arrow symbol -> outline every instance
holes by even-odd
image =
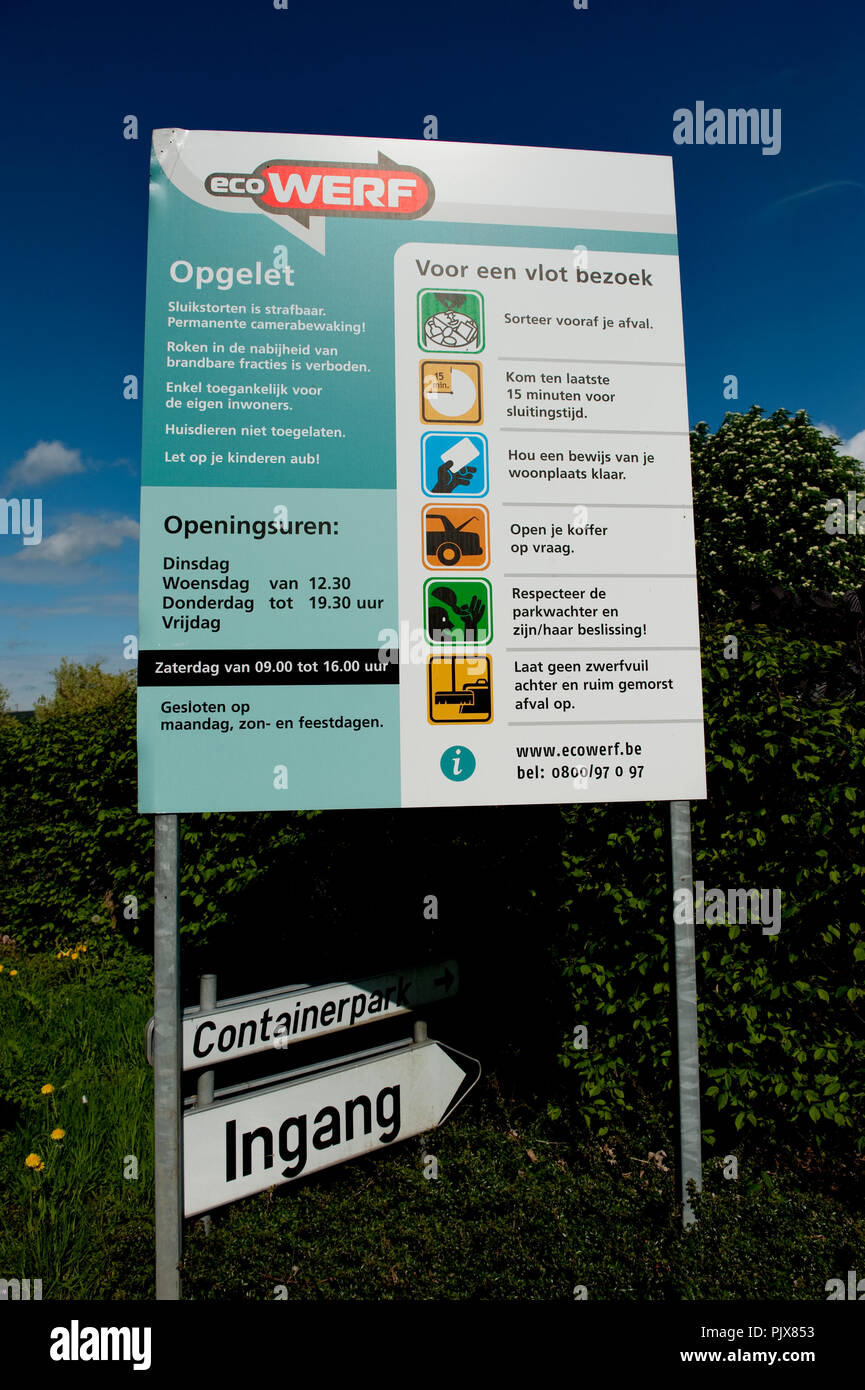
[[[454,983],[455,977],[451,972],[447,966],[445,966],[444,974],[433,981],[436,986],[444,986],[445,992],[449,992],[451,987]]]
[[[397,1140],[424,1134],[444,1123],[475,1085],[481,1074],[480,1062],[447,1045],[429,1040],[419,1044],[409,1041],[335,1059],[314,1070],[305,1067],[284,1076],[275,1084],[240,1093],[232,1087],[216,1094],[213,1105],[190,1108],[183,1117],[185,1212],[189,1216],[377,1150]]]

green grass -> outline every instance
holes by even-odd
[[[197,1300],[502,1300],[573,1301],[575,1286],[584,1285],[590,1300],[825,1299],[825,1281],[865,1267],[865,1220],[859,1159],[822,1168],[805,1152],[780,1156],[740,1147],[738,1181],[723,1179],[721,1158],[706,1159],[699,1225],[682,1232],[671,1158],[650,1159],[649,1152],[672,1151],[670,1124],[664,1117],[630,1114],[617,1132],[589,1141],[566,1091],[531,1103],[505,1092],[494,1076],[486,1076],[450,1122],[426,1138],[439,1163],[438,1178],[426,1179],[420,1139],[408,1140],[380,1153],[257,1195],[215,1212],[209,1235],[198,1221],[186,1222],[182,1296]],[[43,1279],[43,1299],[142,1299],[153,1298],[152,1074],[143,1057],[143,1028],[151,1007],[150,962],[132,951],[109,959],[14,956],[0,953],[0,1180],[7,1198],[0,1236],[0,1277]],[[123,1179],[124,1156],[138,1157],[138,1180]],[[30,1152],[42,1156],[42,1172],[24,1166]],[[56,1126],[66,1131],[60,1142],[49,1139]]]
[[[0,1276],[43,1279],[43,1299],[147,1297],[152,1279],[152,1075],[144,1057],[143,1030],[151,1009],[149,962],[130,952],[105,961],[86,951],[75,961],[54,956],[16,957],[6,951],[0,958],[0,1100],[4,1120],[0,1137],[0,1163],[6,1218],[0,1230]],[[138,1161],[138,1179],[124,1179],[130,1154]],[[28,1154],[38,1155],[45,1167],[35,1171],[24,1164]],[[65,1131],[61,1140],[49,1137],[57,1128]],[[42,1085],[52,1085],[52,1093],[42,1095]]]
[[[215,1215],[209,1236],[195,1222],[187,1235],[183,1273],[185,1298],[222,1300],[454,1300],[573,1301],[579,1284],[593,1301],[825,1299],[825,1280],[843,1273],[865,1255],[865,1218],[788,1173],[749,1175],[745,1164],[739,1181],[724,1180],[719,1160],[706,1168],[698,1226],[682,1231],[672,1172],[665,1172],[629,1143],[578,1147],[540,1119],[510,1130],[494,1086],[488,1083],[478,1099],[427,1141],[439,1160],[439,1178],[425,1179],[420,1144],[411,1140],[384,1153],[260,1194]]]

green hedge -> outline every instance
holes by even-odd
[[[814,672],[836,666],[845,647],[740,624],[705,624],[703,646],[709,799],[692,805],[694,876],[709,887],[781,890],[783,923],[777,936],[764,936],[760,924],[707,924],[696,927],[705,1138],[727,1149],[750,1132],[762,1142],[864,1145],[854,1123],[863,1098],[862,1019],[865,709],[863,700],[816,700],[805,695]],[[560,1058],[588,1126],[604,1134],[626,1108],[672,1103],[673,1033],[670,1010],[667,806],[635,803],[563,808],[544,830],[560,833],[561,877],[541,884],[508,930],[497,922],[498,952],[510,957],[528,917],[552,922],[564,903],[566,930],[548,929],[556,961],[548,979],[536,982],[557,1012]],[[60,947],[84,939],[102,946],[149,923],[152,901],[152,820],[134,812],[134,701],[125,695],[103,710],[0,729],[0,842],[7,872],[1,926],[19,948]],[[349,882],[362,920],[373,892],[377,930],[363,936],[368,954],[384,949],[388,931],[402,941],[400,871],[417,860],[416,817],[369,813],[363,818],[333,817],[309,826],[302,815],[193,815],[183,819],[181,930],[213,951],[219,942],[248,941],[246,927],[256,900],[272,944],[286,939],[283,909],[301,878],[329,928],[310,935],[309,909],[302,934],[322,971],[342,967],[348,936],[338,936],[339,896]],[[504,853],[502,812],[480,815],[472,850],[480,864]],[[459,954],[491,956],[487,928],[450,943]],[[434,938],[418,914],[404,958],[425,953]],[[495,1045],[529,1047],[514,1020]],[[123,920],[123,896],[139,897],[139,922]],[[573,1025],[588,1026],[589,1047],[573,1048]],[[740,641],[737,659],[724,659],[730,633]],[[376,898],[383,866],[392,886]],[[494,871],[513,874],[511,857]]]
[[[763,935],[761,924],[711,923],[696,926],[699,1016],[706,1139],[730,1147],[739,1132],[759,1129],[759,1141],[830,1143],[834,1132],[865,1147],[858,1123],[863,1101],[862,989],[865,796],[865,701],[813,704],[801,697],[803,677],[836,661],[840,646],[790,638],[786,633],[726,624],[704,628],[703,665],[709,800],[692,804],[694,877],[709,888],[780,888],[782,919],[778,935]],[[559,960],[572,991],[575,1021],[589,1027],[586,1050],[564,1039],[560,1059],[579,1084],[584,1120],[604,1134],[617,1113],[646,1093],[672,1101],[674,1032],[671,1019],[666,805],[576,807],[563,812],[572,834],[563,856],[572,891],[568,906],[570,929]],[[724,659],[727,633],[739,637],[738,659]]]
[[[153,887],[153,818],[136,813],[136,699],[131,691],[98,708],[21,723],[14,720],[0,722],[0,847],[7,881],[0,903],[0,931],[28,950],[67,946],[85,939],[106,948],[114,938],[135,936],[144,927],[144,941],[152,927]],[[203,937],[230,920],[234,903],[275,866],[284,848],[302,841],[305,817],[264,814],[184,817],[181,865],[181,919],[184,935]],[[128,894],[137,899],[137,919],[126,900]]]

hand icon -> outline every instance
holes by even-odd
[[[444,462],[438,466],[436,484],[432,491],[436,494],[451,494],[458,486],[466,486],[470,484],[472,477],[477,470],[473,467],[464,466],[453,474],[448,463]]]
[[[486,612],[486,607],[477,596],[473,596],[467,605],[453,606],[454,611],[463,623],[465,631],[464,640],[468,643],[477,642],[477,630]]]

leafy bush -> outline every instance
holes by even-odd
[[[755,406],[746,415],[728,416],[714,437],[701,424],[692,434],[701,602],[706,613],[702,646],[710,798],[692,808],[695,878],[710,887],[781,890],[783,918],[777,937],[732,921],[697,926],[698,986],[706,1137],[729,1148],[743,1130],[766,1141],[846,1142],[862,1095],[861,1000],[865,701],[862,600],[850,587],[860,580],[865,538],[825,533],[825,500],[861,484],[858,463],[839,457],[802,412],[769,417]],[[371,953],[405,961],[405,906],[414,899],[423,953],[459,954],[480,1037],[496,1037],[496,1064],[522,1056],[527,1086],[540,1075],[535,1061],[558,1050],[569,1079],[577,1082],[583,1121],[604,1135],[629,1106],[672,1101],[673,1030],[670,1006],[667,806],[616,803],[569,808],[478,808],[457,832],[448,811],[328,813],[184,816],[181,861],[181,932],[210,952],[261,922],[267,929],[272,964],[286,957],[296,980],[322,971],[374,968]],[[135,813],[135,695],[76,677],[68,682],[66,710],[27,724],[0,721],[0,845],[8,874],[0,925],[23,949],[86,940],[107,950],[121,935],[149,929],[152,914],[153,820]],[[530,982],[511,1012],[500,1008],[517,956]],[[441,895],[444,921],[420,924],[421,897],[432,889]],[[464,885],[477,882],[484,870],[484,912],[465,912]],[[556,973],[543,974],[541,954],[555,938]],[[573,1048],[573,1025],[589,1028],[588,1050]],[[138,899],[139,921],[123,917],[126,894]],[[262,988],[258,978],[233,983],[232,990]],[[563,905],[567,923],[558,938],[553,924]]]
[[[865,564],[865,535],[828,534],[824,526],[829,515],[825,504],[832,498],[846,500],[848,491],[865,492],[865,471],[856,459],[836,454],[837,439],[821,435],[802,410],[793,415],[781,409],[765,419],[759,405],[744,413],[728,413],[714,435],[703,421],[690,433],[697,554],[702,610],[708,614],[744,612],[753,594],[776,584],[798,593],[821,589],[835,596],[860,585]]]
[[[828,534],[826,502],[863,488],[865,474],[856,459],[841,457],[802,412],[777,411],[767,419],[756,405],[744,414],[728,413],[715,435],[701,422],[691,434],[698,578],[700,591],[708,799],[691,807],[694,877],[708,888],[780,889],[783,923],[777,936],[763,936],[761,925],[709,921],[696,926],[699,1018],[706,1138],[730,1146],[743,1128],[768,1145],[803,1135],[820,1147],[852,1135],[865,1084],[861,1038],[865,792],[864,536]],[[624,1107],[665,1095],[672,1104],[674,1020],[671,1016],[666,805],[609,805],[562,810],[572,834],[563,859],[572,884],[570,938],[561,952],[561,967],[572,991],[575,1022],[589,1027],[589,1047],[582,1051],[565,1038],[560,1061],[578,1079],[584,1120],[606,1134]]]
[[[63,716],[77,713],[111,704],[119,695],[136,689],[136,671],[131,668],[118,673],[103,672],[100,662],[86,664],[71,662],[64,658],[52,672],[55,684],[55,691],[52,697],[40,696],[35,702],[34,717],[38,720]]]
[[[739,1181],[725,1181],[719,1165],[707,1165],[704,1193],[696,1198],[700,1224],[682,1231],[674,1175],[662,1153],[647,1154],[634,1136],[603,1146],[580,1143],[569,1127],[533,1115],[517,1128],[490,1080],[425,1144],[439,1159],[438,1179],[426,1180],[420,1146],[410,1142],[221,1209],[208,1236],[197,1225],[188,1229],[182,1273],[184,1297],[209,1300],[294,1300],[459,1301],[518,1300],[573,1302],[580,1284],[589,1300],[826,1299],[825,1283],[853,1265],[865,1239],[863,1216],[834,1199],[812,1192],[807,1181],[741,1160]]]
[[[108,702],[27,722],[0,722],[0,848],[6,872],[6,888],[0,906],[0,930],[28,949],[64,946],[83,939],[107,949],[114,940],[152,931],[153,881],[153,818],[136,813],[136,697],[129,689]],[[187,853],[181,856],[181,932],[202,936],[228,921],[236,903],[277,865],[282,849],[302,842],[304,815],[253,814],[184,816],[183,835]],[[133,894],[137,909],[125,899]]]
[[[781,890],[782,922],[778,935],[763,935],[761,924],[707,923],[696,926],[699,1019],[706,1137],[730,1145],[743,1127],[759,1128],[761,1142],[792,1141],[799,1132],[824,1145],[839,1129],[865,1147],[857,1122],[865,1095],[861,1011],[862,989],[865,801],[863,703],[806,705],[798,688],[801,675],[836,658],[837,648],[728,624],[705,629],[703,648],[709,799],[692,805],[694,877],[708,888],[750,887]],[[614,1122],[616,1111],[647,1090],[672,1098],[673,1025],[669,973],[669,880],[662,849],[667,835],[667,806],[610,805],[563,810],[573,846],[563,853],[572,886],[570,939],[560,961],[572,990],[575,1021],[588,1026],[588,1049],[565,1042],[560,1059],[579,1081],[583,1118],[603,1135]],[[739,659],[724,660],[725,636],[738,633]]]

